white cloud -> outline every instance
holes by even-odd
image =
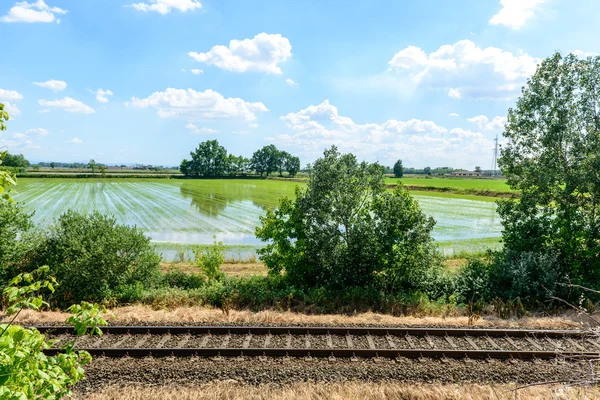
[[[198,127],[191,123],[186,124],[186,129],[190,130],[192,134],[215,134],[219,133],[219,131],[214,129],[203,127]]]
[[[17,140],[23,139],[27,137],[27,135],[22,133],[14,133],[11,135],[13,139],[19,139]]]
[[[444,45],[434,52],[427,54],[422,50],[413,46],[405,48],[396,54],[389,62],[390,69],[399,73],[407,74],[416,86],[432,89],[447,90],[449,96],[456,97],[459,93],[462,98],[506,98],[516,95],[520,87],[525,83],[526,79],[533,75],[540,60],[525,53],[514,54],[496,47],[479,48],[471,40],[463,40],[451,45]]]
[[[400,157],[412,166],[423,166],[432,161],[439,165],[462,165],[466,162],[481,164],[492,155],[482,153],[481,148],[492,148],[492,142],[481,133],[456,128],[449,130],[431,121],[412,119],[406,121],[390,120],[380,123],[372,123],[358,124],[348,117],[340,115],[337,108],[327,101],[317,105],[313,105],[294,113],[290,113],[280,118],[290,131],[267,139],[284,148],[293,148],[295,152],[307,158],[320,157],[324,148],[335,145],[343,152],[351,152],[361,159],[379,160],[384,163],[390,164]]]
[[[59,91],[66,89],[67,85],[67,83],[63,81],[53,79],[43,82],[33,82],[33,84],[44,88],[50,89],[56,92]]]
[[[455,99],[460,99],[462,96],[460,89],[450,88],[448,92],[448,96]]]
[[[257,120],[255,112],[264,112],[268,111],[267,107],[261,102],[247,102],[240,98],[226,98],[219,93],[210,89],[200,92],[190,89],[182,89],[168,88],[163,92],[156,92],[144,99],[133,97],[127,105],[131,104],[133,107],[142,108],[155,107],[158,111],[158,115],[163,118],[183,116],[215,119],[222,118],[235,118],[250,121]]]
[[[241,72],[252,71],[256,71],[271,74],[283,74],[278,64],[284,62],[292,56],[291,49],[291,45],[288,39],[279,34],[268,34],[264,32],[256,35],[253,39],[235,40],[231,40],[228,47],[220,45],[215,46],[209,51],[205,53],[190,52],[188,55],[196,60],[196,61],[231,71]]]
[[[191,69],[190,72],[195,75],[203,74],[203,70],[199,69]]]
[[[15,104],[10,102],[2,101],[2,102],[4,105],[4,111],[8,112],[9,114],[9,116],[17,116],[21,115],[21,111]]]
[[[111,90],[107,90],[99,89],[95,92],[97,102],[106,103],[110,100],[106,97],[109,96],[113,96],[114,94]]]
[[[450,113],[449,116],[452,117],[460,117],[460,114],[456,113]]]
[[[62,98],[64,99],[50,101],[46,100],[39,100],[38,103],[42,106],[49,107],[53,107],[60,108],[67,112],[80,113],[88,114],[95,113],[94,109],[79,101],[68,97]]]
[[[289,78],[287,80],[286,78],[286,83],[290,86],[299,86],[299,83],[298,83],[293,80]]]
[[[0,87],[0,101],[10,101],[19,100],[23,99],[23,95],[18,92],[13,90],[9,90],[1,89]]]
[[[183,12],[191,11],[202,8],[202,4],[197,0],[149,0],[146,2],[135,3],[128,6],[140,11],[145,12],[154,11],[159,13],[163,15],[170,13],[174,9]]]
[[[83,142],[82,140],[76,137],[74,137],[74,138],[68,141],[68,143],[73,144],[82,144]]]
[[[249,127],[255,129],[259,127],[259,124],[255,123],[251,123],[250,122]]]
[[[521,29],[529,19],[532,18],[543,3],[547,2],[547,0],[500,0],[500,4],[502,7],[499,12],[492,17],[489,22],[493,25],[504,25],[512,29]]]
[[[490,121],[488,117],[484,115],[480,115],[475,117],[469,118],[467,120],[472,123],[477,125],[479,129],[486,130],[503,130],[504,126],[507,122],[507,117],[497,116]]]
[[[41,128],[32,128],[34,129],[29,129],[26,133],[30,135],[34,135],[42,137],[47,136],[49,132],[48,131],[47,129]]]
[[[56,18],[55,14],[65,14],[69,11],[54,7],[50,7],[43,0],[39,0],[34,3],[29,3],[26,1],[18,2],[10,9],[6,15],[0,18],[1,22],[11,23],[15,22],[38,23],[50,23],[55,21],[60,24],[60,19]]]
[[[592,52],[588,52],[580,50],[574,50],[573,53],[575,55],[578,57],[582,58],[593,57],[598,56],[598,53]]]

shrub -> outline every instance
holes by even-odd
[[[60,284],[52,299],[61,305],[84,301],[100,301],[112,298],[121,288],[138,283],[145,287],[151,287],[158,275],[160,258],[150,244],[150,239],[144,236],[143,232],[135,227],[119,225],[113,217],[104,216],[96,212],[92,214],[85,214],[69,211],[59,217],[55,225],[41,235],[38,243],[28,256],[30,266],[51,265],[52,272]]]
[[[465,265],[459,270],[456,280],[456,290],[458,294],[458,299],[460,303],[474,302],[483,299],[487,301],[491,301],[492,295],[490,280],[491,265],[490,261],[480,258],[470,257]]]
[[[164,274],[160,277],[159,286],[162,287],[178,288],[183,289],[196,289],[201,287],[204,283],[204,279],[202,276],[195,274],[190,274],[182,271],[178,269],[174,269]]]
[[[26,213],[21,206],[11,202],[0,200],[0,285],[5,285],[14,275],[8,270],[13,268],[13,264],[21,257],[25,243],[19,239],[33,226],[31,219],[31,215]]]
[[[224,278],[225,274],[219,269],[225,260],[223,243],[215,240],[213,246],[203,249],[197,249],[194,251],[195,263],[207,277],[210,280],[220,280]]]

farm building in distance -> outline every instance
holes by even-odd
[[[479,172],[462,170],[457,170],[459,171],[454,171],[447,175],[454,177],[481,177],[483,173]]]

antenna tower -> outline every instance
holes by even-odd
[[[493,176],[497,176],[498,174],[497,168],[498,152],[498,136],[497,134],[495,140],[494,138],[495,145],[493,151],[493,155],[492,168],[491,166]]]

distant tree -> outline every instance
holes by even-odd
[[[288,156],[285,161],[285,168],[287,171],[290,177],[294,177],[299,172],[300,168],[300,158],[295,156],[288,155]]]
[[[280,161],[280,152],[275,145],[271,144],[272,145],[265,146],[261,149],[254,152],[252,157],[251,164],[253,169],[262,177],[265,172],[267,177],[273,172],[277,171],[279,167]]]
[[[424,174],[430,175],[431,169],[430,167],[425,167],[423,170]]]
[[[397,178],[402,178],[403,176],[403,167],[402,160],[400,159],[398,159],[394,165],[393,170],[394,176]]]
[[[55,162],[51,162],[50,165],[51,168],[54,169],[56,165]]]
[[[476,166],[474,170],[475,172],[480,173],[482,172],[482,170],[480,166]]]
[[[26,160],[23,154],[15,154],[5,153],[2,159],[2,165],[8,167],[22,168],[26,168],[30,166],[29,160]]]
[[[99,164],[98,168],[103,178],[106,177],[106,166],[103,164]]]
[[[219,177],[224,175],[227,170],[227,152],[225,148],[219,144],[217,140],[211,140],[200,143],[196,150],[190,153],[191,157],[190,161],[184,159],[181,164],[180,167],[181,172],[188,176]]]
[[[87,167],[87,168],[92,170],[92,173],[95,173],[96,168],[97,170],[98,165],[94,159],[92,159],[88,162]]]

